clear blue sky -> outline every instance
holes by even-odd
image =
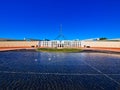
[[[61,23],[62,25],[63,33],[67,39],[83,39],[100,37],[115,38],[120,38],[120,1],[118,0],[0,0],[0,38],[10,38],[23,39],[24,37],[29,38],[33,38],[42,39],[46,38],[51,39],[55,39],[59,32],[59,28]]]

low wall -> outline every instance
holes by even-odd
[[[120,41],[81,41],[81,46],[84,47],[90,46],[91,47],[97,47],[110,48],[120,48]]]
[[[0,45],[1,49],[3,47],[37,47],[38,45],[38,41],[0,41]]]
[[[93,47],[97,47],[110,48],[120,48],[120,41],[81,41],[81,47],[85,47],[88,46]],[[31,46],[37,47],[39,45],[39,41],[0,41],[0,48],[5,47],[33,47]]]

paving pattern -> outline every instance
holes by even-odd
[[[0,52],[0,90],[120,90],[120,55],[115,54],[95,53],[86,52],[82,53],[43,53],[32,51],[9,51],[7,52]]]

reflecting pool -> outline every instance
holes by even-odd
[[[45,52],[25,51],[8,51],[4,52],[0,52],[0,90],[120,90],[120,55],[118,54],[97,53],[91,52],[71,53],[49,53]]]

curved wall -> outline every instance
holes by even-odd
[[[0,47],[33,47],[34,45],[34,47],[38,46],[38,42],[40,41],[0,41]]]

